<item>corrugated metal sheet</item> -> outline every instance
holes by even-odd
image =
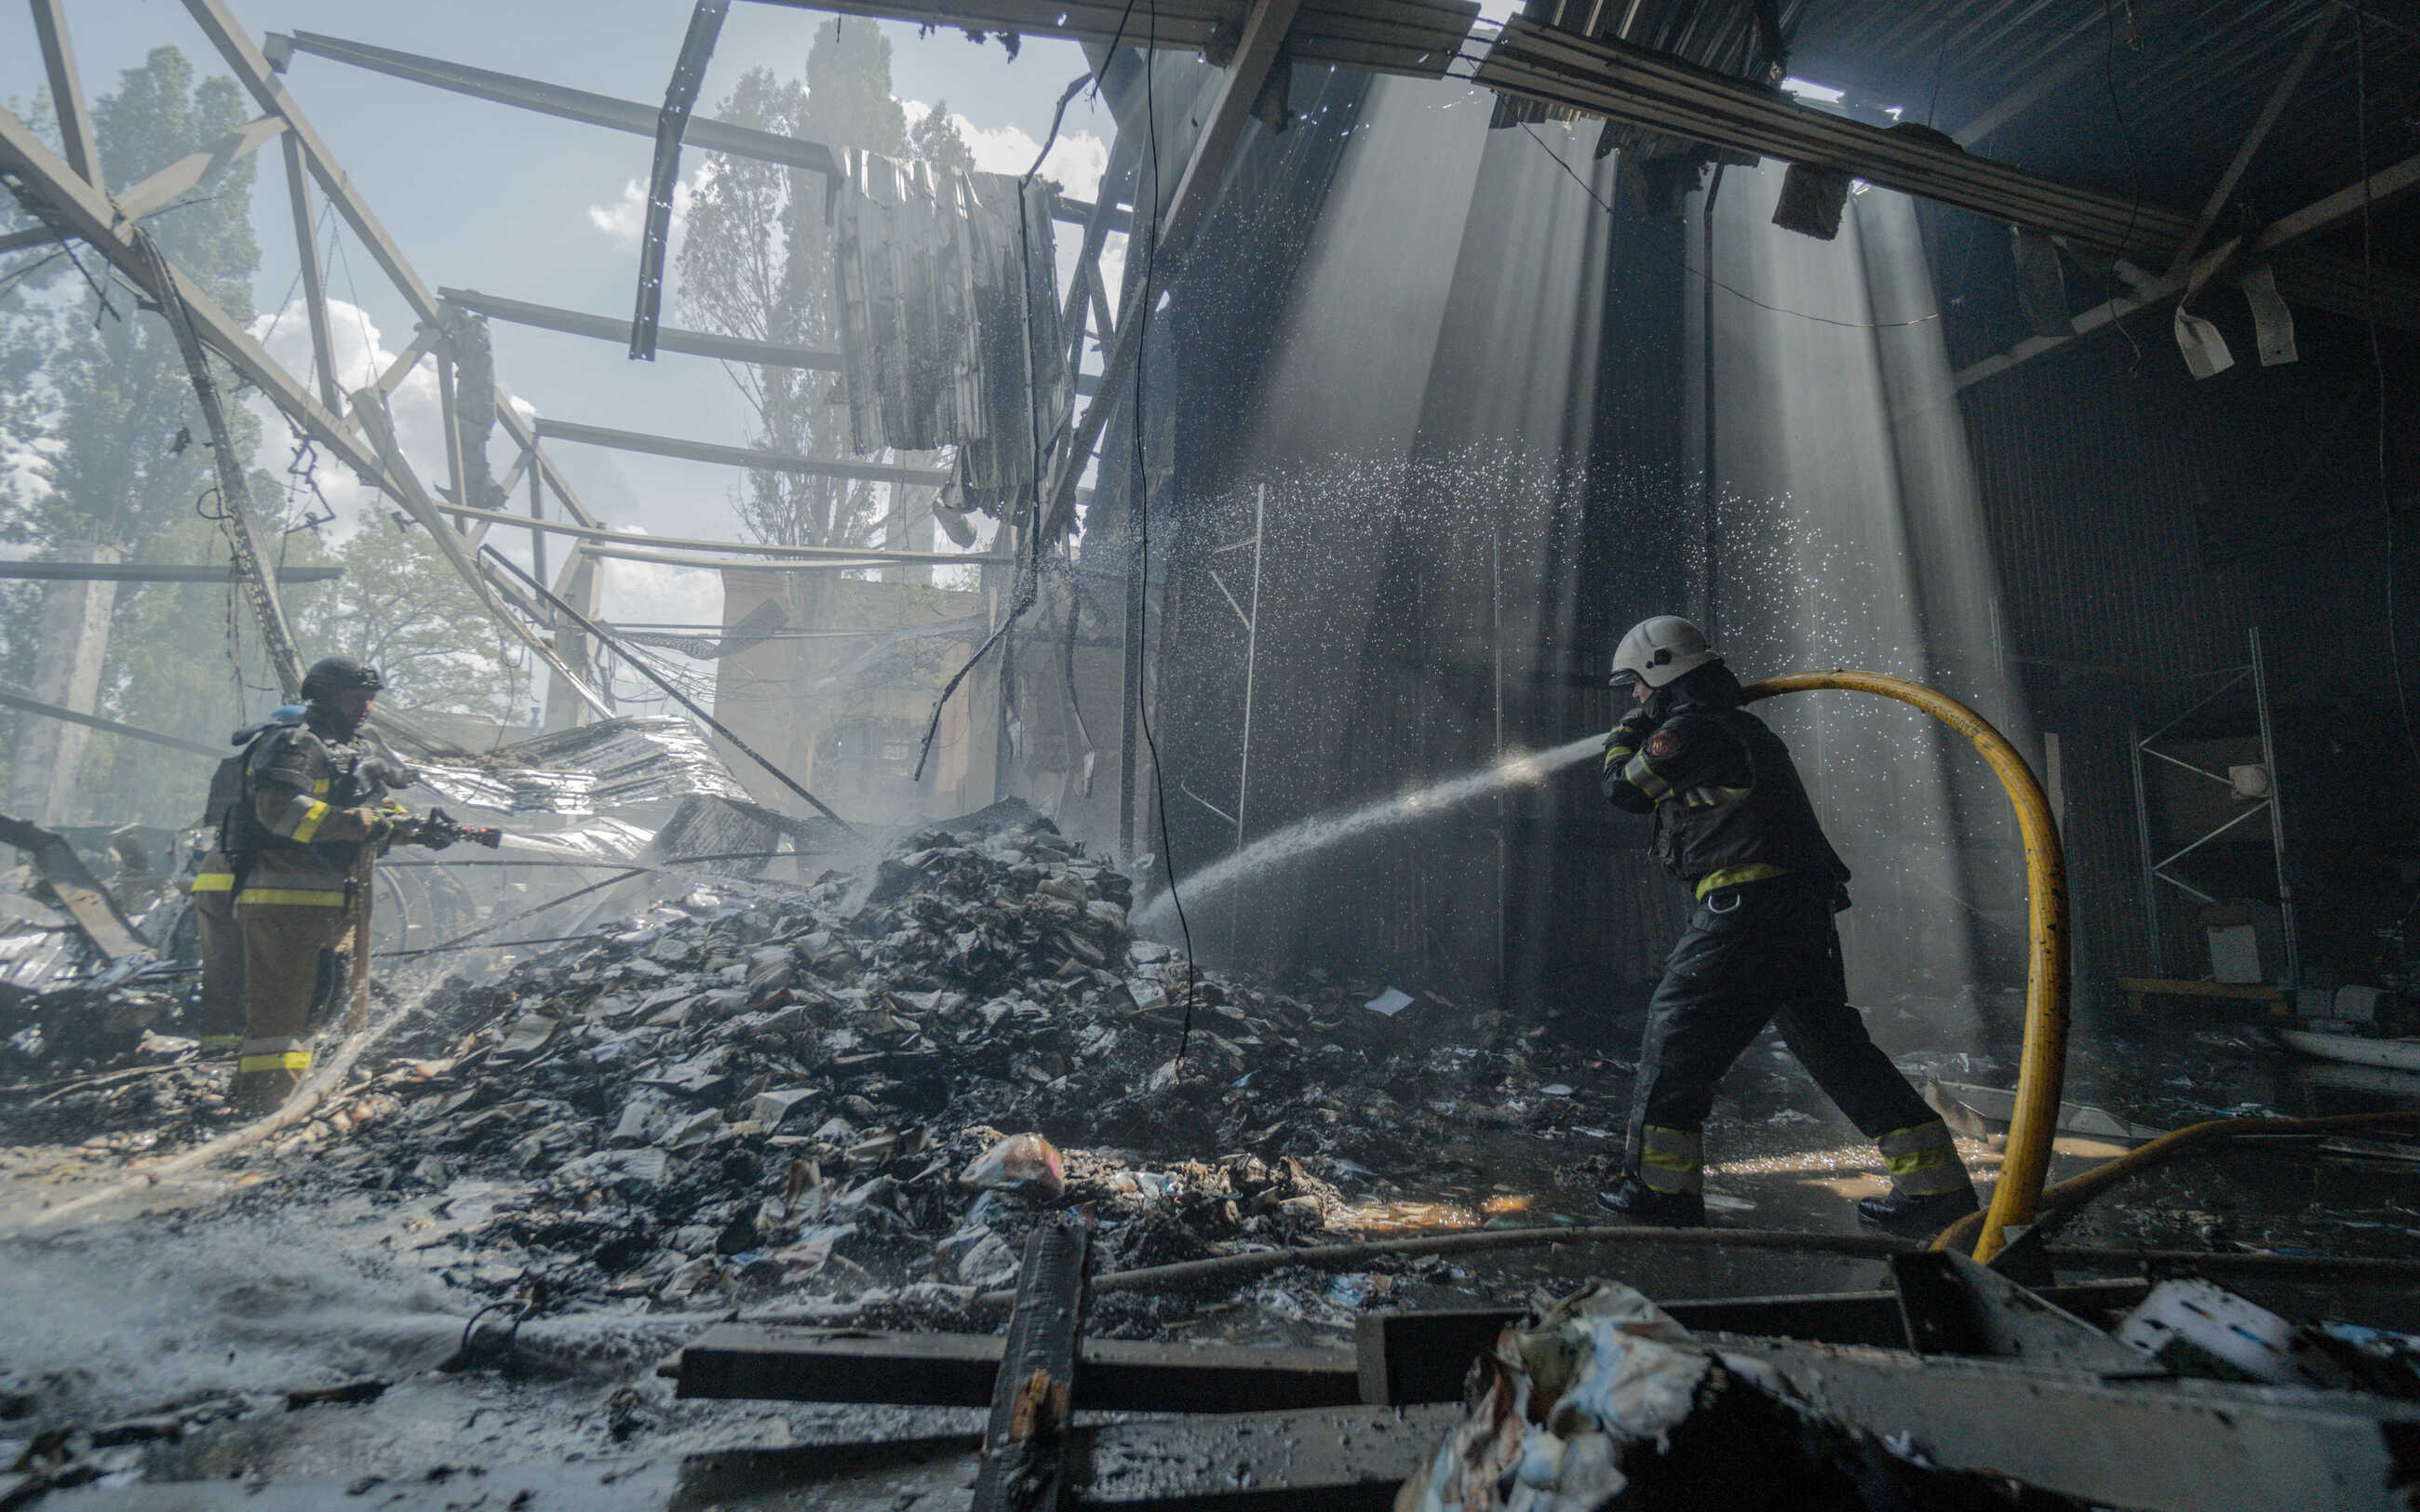
[[[996,174],[964,174],[852,151],[847,178],[833,200],[834,281],[840,299],[844,376],[856,453],[958,447],[957,490],[969,507],[988,508],[1001,491],[1032,482],[1037,457],[1065,423],[1074,393],[1061,326],[1050,208],[1054,187]]]

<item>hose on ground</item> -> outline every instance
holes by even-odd
[[[2040,1194],[2037,1211],[2043,1216],[2078,1205],[2127,1178],[2163,1163],[2186,1150],[2220,1139],[2248,1135],[2318,1135],[2380,1128],[2420,1128],[2420,1112],[2344,1115],[2317,1118],[2254,1118],[2212,1119],[2174,1131],[2075,1177],[2047,1186]],[[1935,1251],[1969,1245],[1983,1224],[1983,1214],[1978,1211],[1954,1222],[1931,1242]]]

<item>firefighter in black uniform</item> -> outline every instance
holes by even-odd
[[[1696,625],[1668,615],[1641,622],[1623,638],[1614,658],[1614,683],[1637,703],[1606,737],[1602,790],[1618,808],[1653,816],[1655,855],[1694,894],[1698,906],[1652,998],[1639,1057],[1621,1180],[1598,1197],[1603,1207],[1638,1222],[1686,1227],[1704,1224],[1702,1129],[1718,1080],[1769,1023],[1829,1098],[1881,1149],[1893,1188],[1857,1204],[1860,1222],[1887,1229],[1933,1230],[1976,1209],[1978,1201],[1947,1127],[1874,1043],[1847,995],[1834,912],[1846,906],[1849,872],[1824,836],[1786,745],[1743,706],[1741,686]]]

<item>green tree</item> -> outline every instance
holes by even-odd
[[[520,647],[489,613],[459,577],[427,543],[419,527],[398,527],[389,518],[374,518],[326,555],[346,576],[302,601],[295,630],[312,656],[345,655],[380,669],[391,690],[386,698],[403,708],[467,713],[512,724],[528,706],[530,681]]]
[[[215,507],[215,473],[185,366],[165,321],[139,308],[124,285],[105,285],[106,267],[90,247],[43,248],[0,272],[33,270],[0,293],[0,454],[36,458],[11,480],[0,529],[39,551],[74,541],[99,542],[134,562],[191,563],[226,560],[216,526],[200,517]],[[248,619],[229,625],[204,588],[130,584],[120,588],[102,676],[101,713],[132,723],[193,738],[223,738],[267,685]],[[120,75],[117,89],[94,102],[94,125],[107,182],[127,186],[236,129],[249,116],[237,85],[225,77],[202,79],[180,51],[163,46]],[[251,280],[260,259],[249,215],[255,163],[246,159],[144,223],[177,266],[239,323],[254,316]],[[80,805],[86,816],[182,822],[197,808],[207,775],[194,758],[161,747],[101,736],[87,745]],[[248,463],[262,440],[258,418],[232,400],[238,386],[221,370],[230,428]],[[256,471],[250,492],[273,509],[278,489]]]

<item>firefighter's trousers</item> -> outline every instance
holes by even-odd
[[[344,906],[256,903],[246,900],[237,904],[243,935],[245,1029],[232,1096],[247,1110],[267,1112],[280,1106],[309,1072],[311,1062],[309,1016],[315,999],[324,989],[323,953],[348,945],[354,916]]]
[[[1910,1195],[1949,1190],[1967,1182],[1946,1127],[1870,1037],[1858,1011],[1849,1004],[1828,885],[1788,875],[1715,890],[1700,902],[1689,926],[1672,950],[1649,1009],[1628,1128],[1626,1170],[1654,1191],[1702,1191],[1704,1159],[1701,1131],[1719,1080],[1768,1023],[1777,1026],[1786,1045],[1853,1123],[1880,1145],[1898,1189]]]
[[[244,985],[244,949],[242,929],[235,910],[233,890],[225,887],[211,887],[198,885],[213,879],[207,874],[199,880],[191,897],[196,922],[201,969],[201,988],[193,1032],[211,1050],[233,1049],[245,1026]]]

